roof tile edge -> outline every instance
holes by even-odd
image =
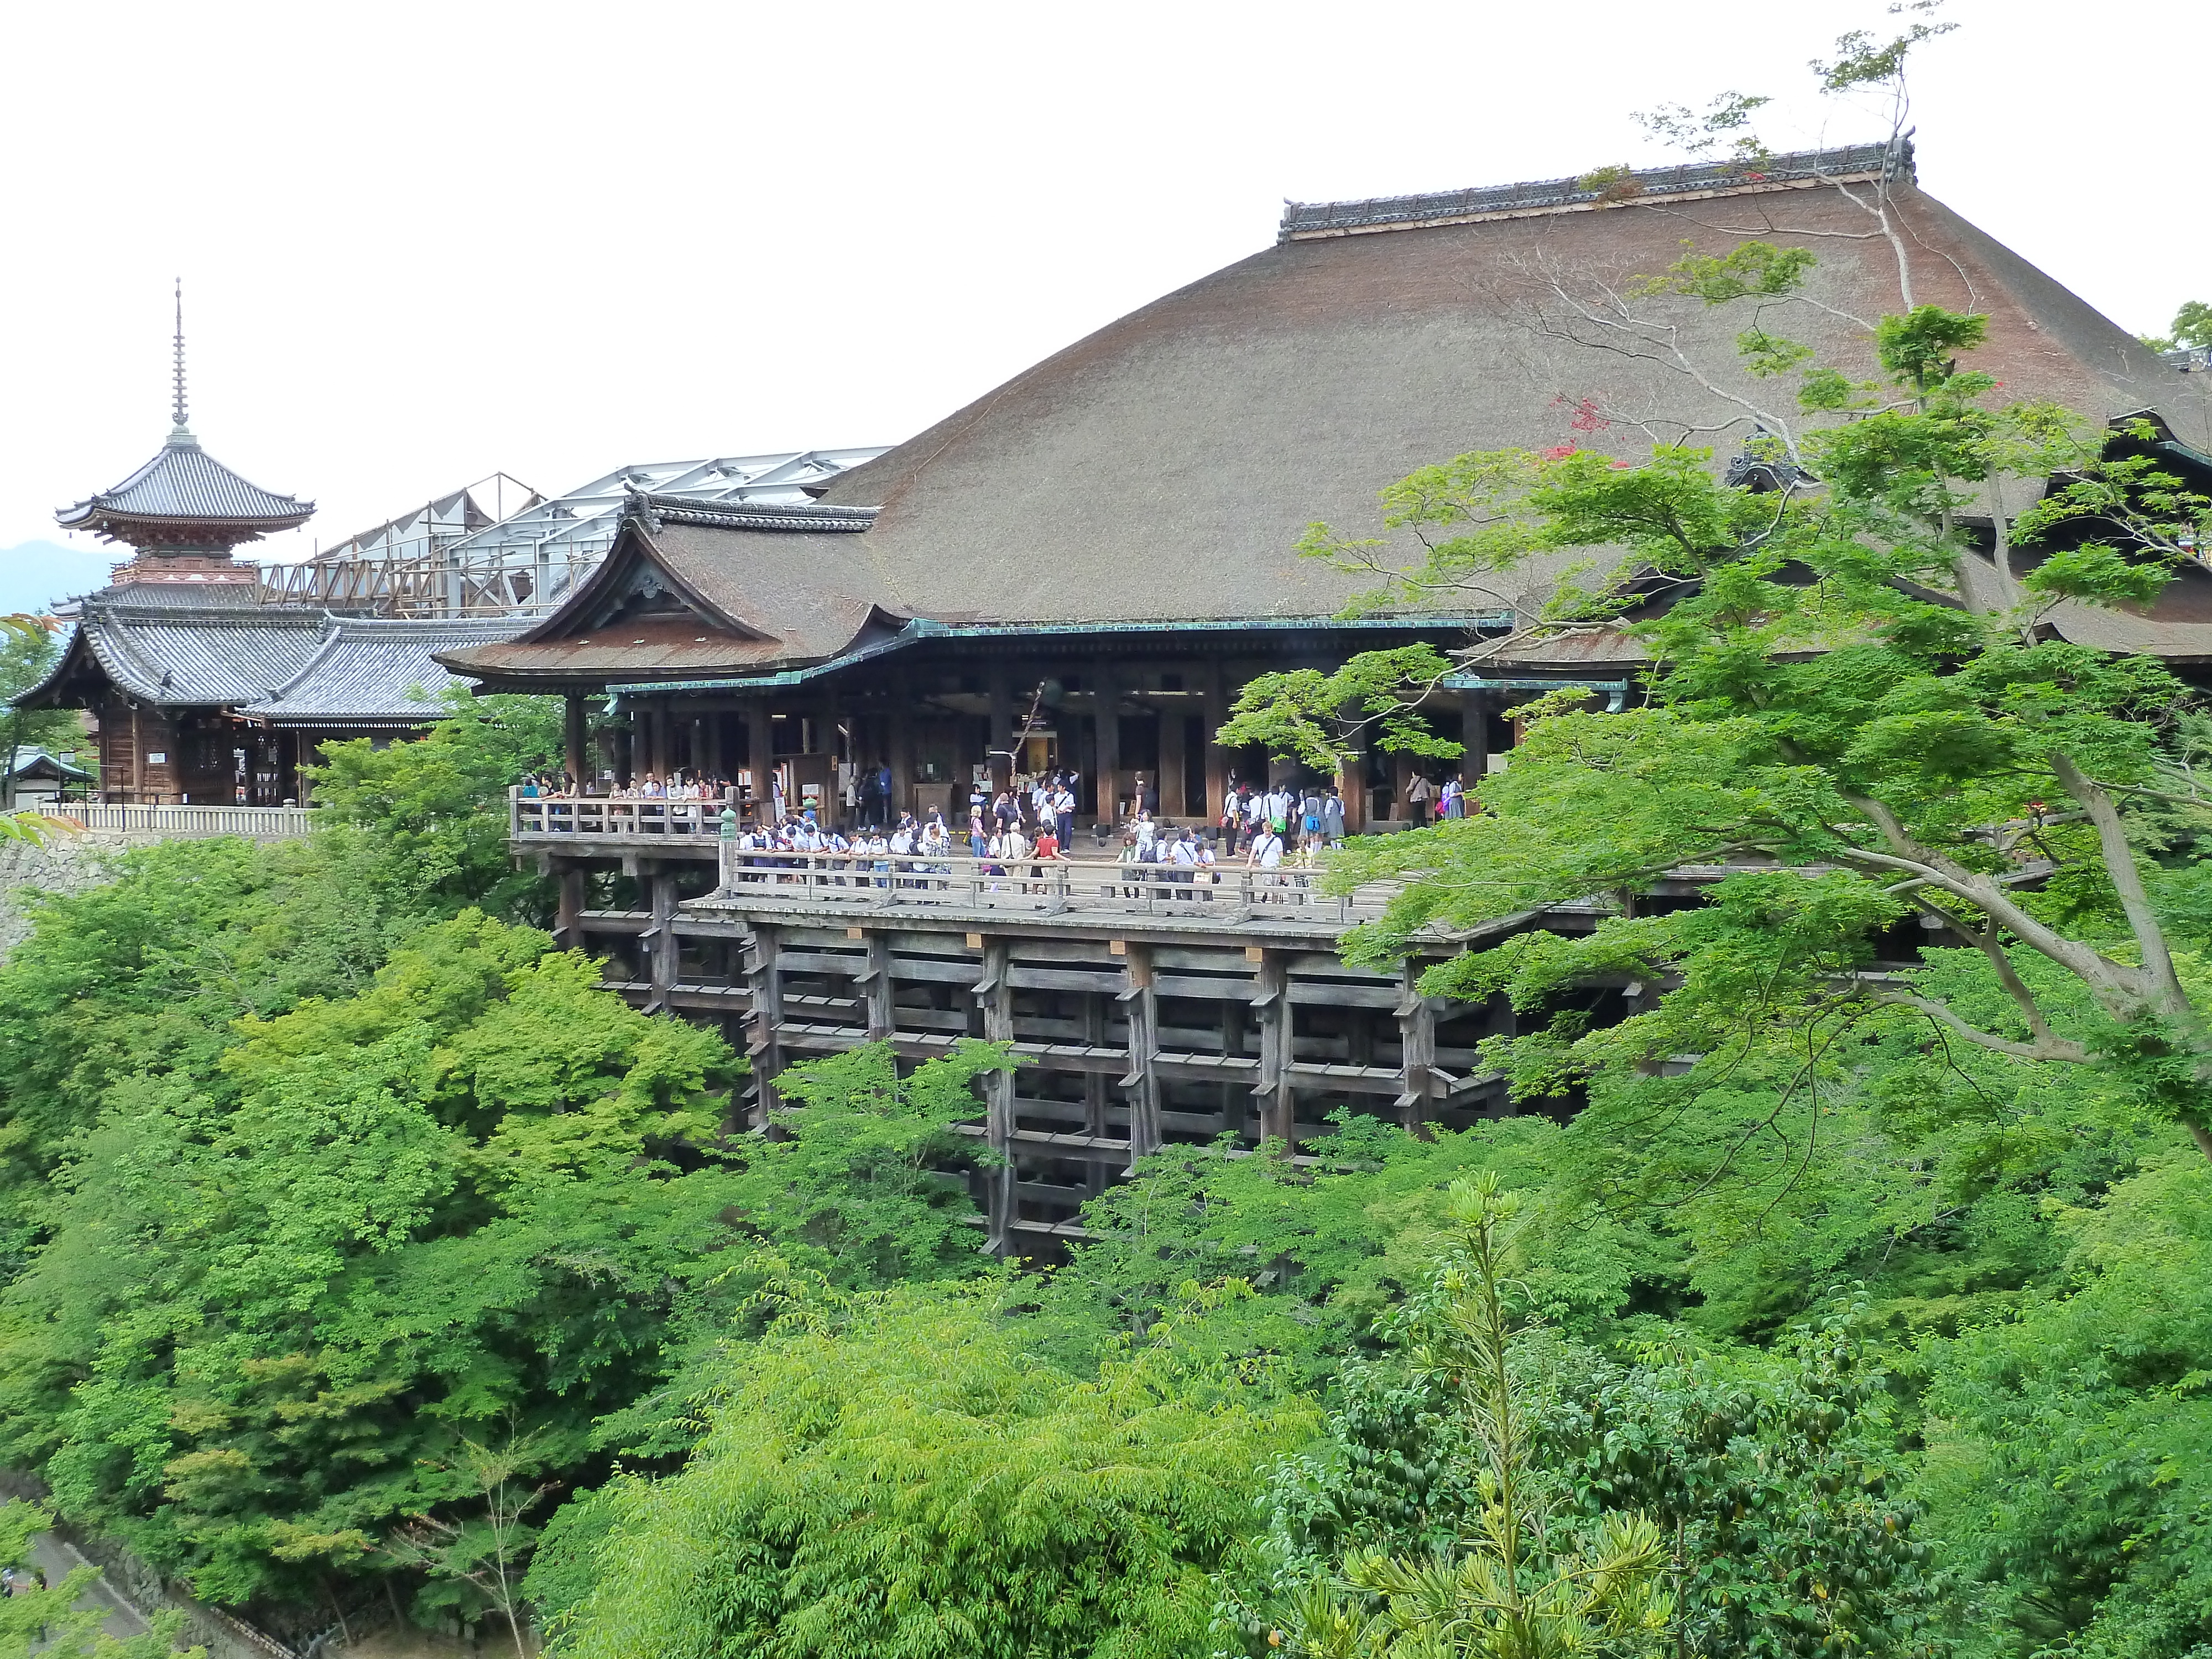
[[[631,489],[626,511],[647,520],[712,527],[806,532],[863,532],[872,526],[880,509],[875,507],[837,506],[820,503],[707,502],[687,497],[661,495]]]
[[[1362,201],[1285,204],[1278,243],[1638,204],[1652,201],[1682,200],[1887,178],[1914,178],[1914,151],[1908,137],[1898,141],[1771,155],[1762,162],[1712,162],[1629,172],[1586,187],[1584,176]]]

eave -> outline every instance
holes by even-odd
[[[1048,641],[1061,638],[1300,632],[1425,632],[1443,629],[1503,629],[1511,626],[1511,612],[1401,615],[1387,617],[1323,617],[1079,623],[955,623],[924,618],[914,619],[892,638],[809,665],[753,676],[606,684],[611,713],[623,697],[706,691],[759,691],[798,686],[930,640],[1017,639]]]

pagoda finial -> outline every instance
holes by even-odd
[[[174,376],[173,425],[180,431],[185,429],[187,410],[185,386],[185,351],[181,304],[181,276],[176,279],[175,297]]]

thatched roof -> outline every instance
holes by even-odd
[[[1635,458],[1655,439],[1699,441],[1732,455],[1766,409],[1794,421],[1789,386],[1741,374],[1735,346],[1747,309],[1675,296],[1625,301],[1633,280],[1662,271],[1689,243],[1718,254],[1754,238],[1817,252],[1804,299],[1769,305],[1764,323],[1857,374],[1874,368],[1863,320],[1903,308],[1896,247],[1864,207],[1886,167],[1914,301],[1988,313],[1990,343],[1973,361],[2002,380],[2007,398],[2051,398],[2094,417],[2154,408],[2182,441],[2212,449],[2205,376],[2181,374],[2091,307],[1912,185],[1908,159],[1875,149],[1838,161],[1777,157],[1764,175],[1728,170],[1682,185],[1682,169],[1641,176],[1607,191],[1516,185],[1501,208],[1486,194],[1291,209],[1282,241],[1108,325],[830,486],[825,502],[878,509],[872,528],[821,563],[825,586],[888,617],[1036,627],[1329,617],[1363,584],[1293,550],[1315,520],[1355,535],[1380,533],[1376,492],[1420,465],[1473,450],[1575,443]],[[778,531],[688,531],[683,556],[696,586],[710,564],[734,592],[808,580],[808,557]],[[588,623],[579,602],[499,653],[510,664]],[[797,639],[746,656],[763,669],[805,656]],[[1516,600],[1536,598],[1548,573],[1530,570]]]

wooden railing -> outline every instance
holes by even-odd
[[[527,796],[510,790],[510,835],[570,835],[626,837],[675,835],[713,836],[719,834],[723,802],[719,799],[690,801],[627,798]]]
[[[70,819],[88,830],[127,831],[179,838],[234,836],[259,840],[290,838],[307,835],[313,821],[313,810],[301,807],[256,807],[222,805],[64,803],[40,808],[52,816]]]
[[[1194,869],[1165,861],[1129,862],[1084,857],[1027,858],[1007,864],[967,855],[807,853],[756,848],[721,836],[723,801],[526,796],[510,791],[510,834],[520,836],[574,837],[581,853],[595,840],[630,848],[641,838],[678,838],[704,853],[714,842],[720,864],[717,897],[848,909],[893,908],[1026,912],[1042,915],[1102,911],[1224,921],[1268,918],[1344,927],[1379,915],[1389,893],[1376,886],[1348,896],[1322,892],[1320,869],[1287,862],[1275,869],[1252,868],[1240,860]]]
[[[800,853],[756,849],[731,842],[721,848],[719,899],[854,909],[928,909],[1025,912],[1041,915],[1106,911],[1206,921],[1274,920],[1343,927],[1378,915],[1388,895],[1378,888],[1344,896],[1322,892],[1320,869],[1290,866],[1264,870],[1239,863],[1194,868],[1164,863],[1059,858],[999,861],[967,856]]]

